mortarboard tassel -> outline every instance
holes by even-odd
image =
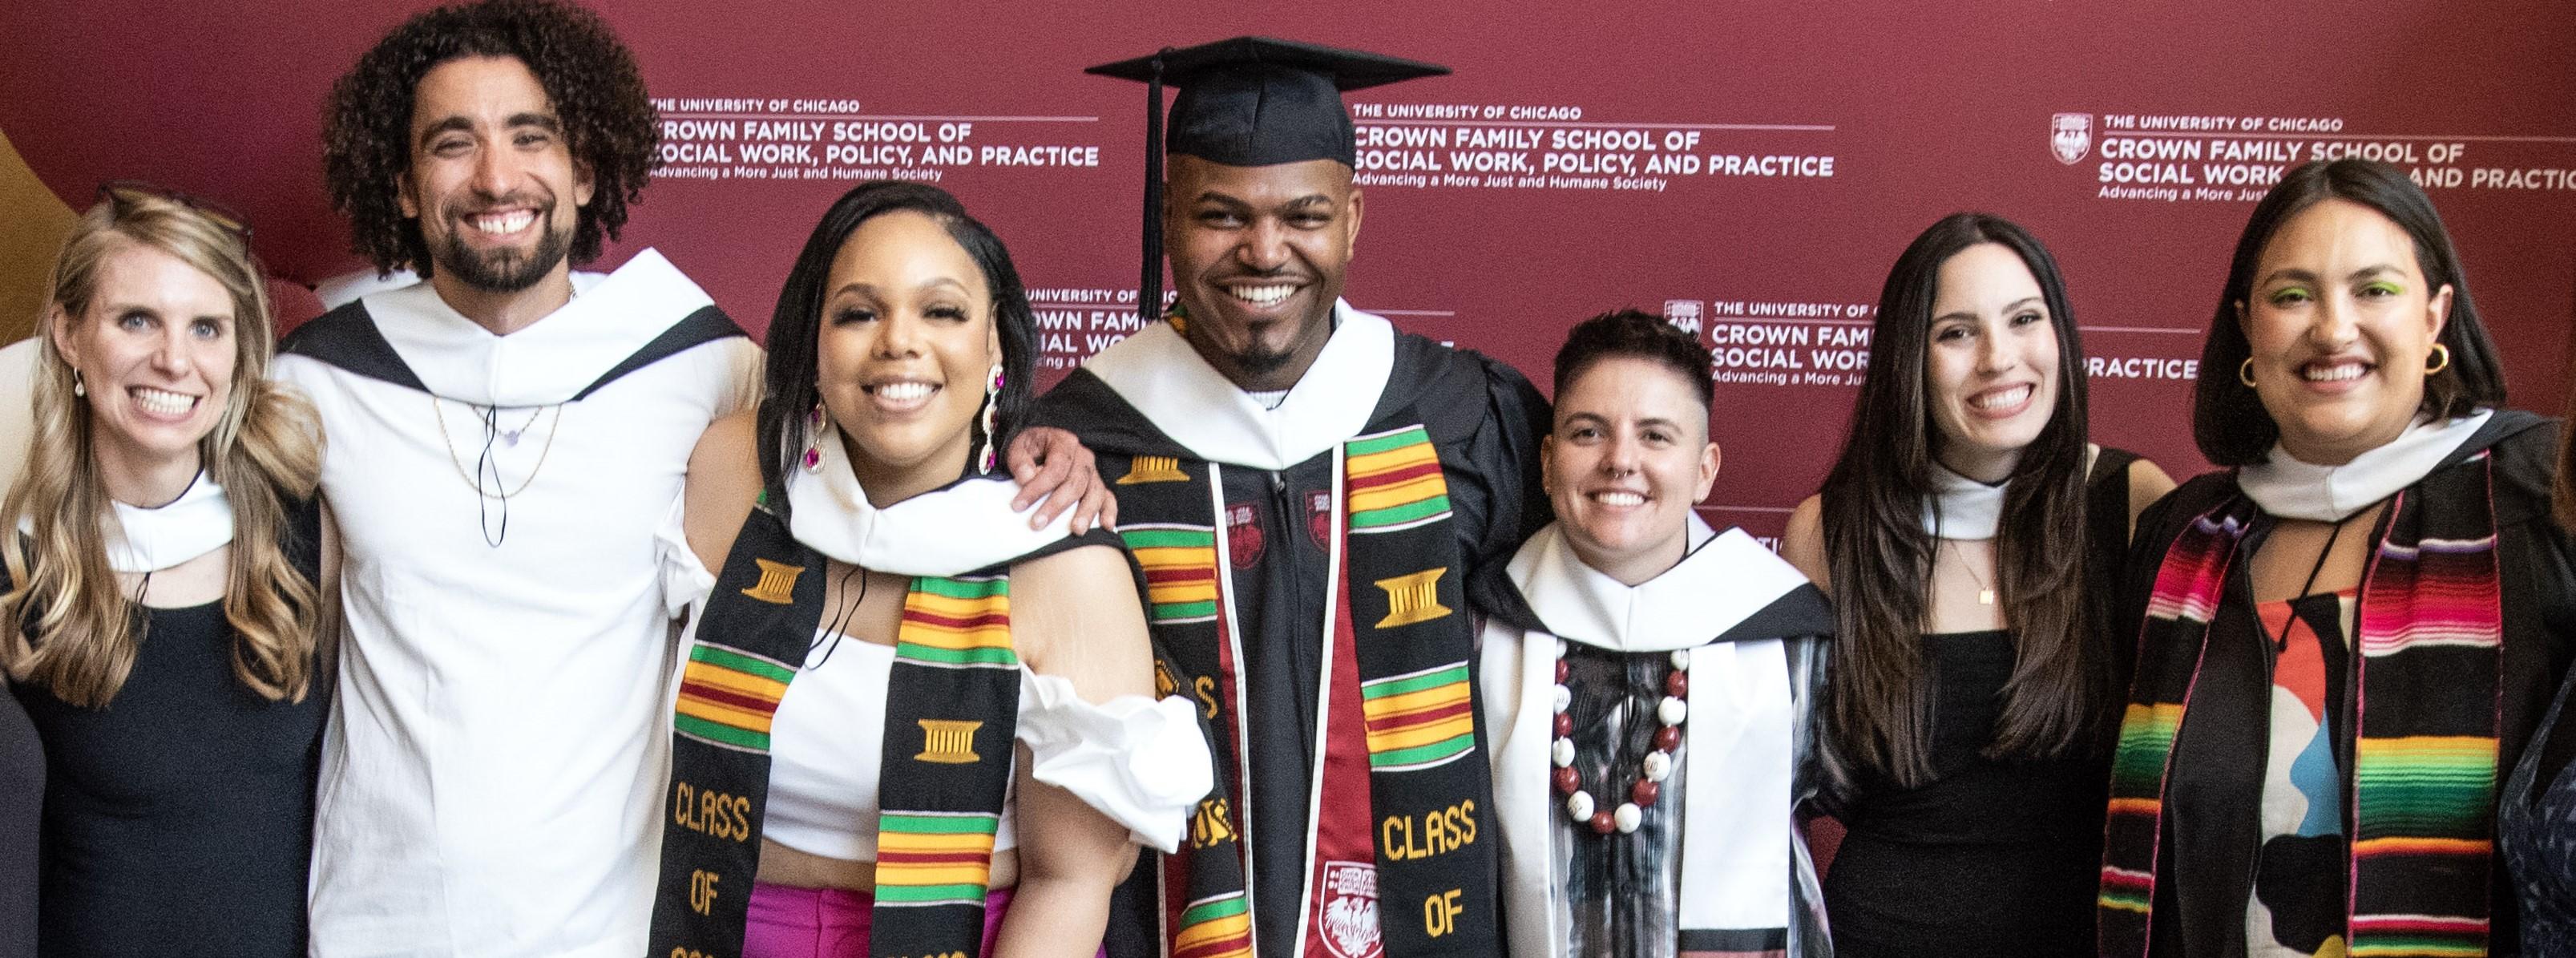
[[[1164,65],[1162,57],[1173,49],[1166,46],[1153,59],[1147,87],[1147,148],[1145,152],[1145,200],[1143,218],[1143,260],[1138,309],[1141,323],[1150,324],[1161,319],[1161,280],[1163,269],[1162,231],[1164,178],[1162,77]]]

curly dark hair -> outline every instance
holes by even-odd
[[[432,273],[431,258],[417,222],[402,215],[397,195],[411,159],[410,127],[417,84],[433,67],[461,57],[516,57],[534,73],[557,112],[574,164],[590,175],[596,188],[592,201],[580,209],[568,257],[577,265],[597,258],[604,239],[616,239],[657,163],[658,121],[633,55],[593,11],[555,0],[482,0],[440,7],[414,16],[361,56],[350,72],[335,83],[324,113],[325,187],[332,206],[351,220],[352,249],[384,272],[408,267],[425,278]]]

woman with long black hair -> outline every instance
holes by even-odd
[[[1068,516],[1034,529],[1009,507],[1019,487],[996,461],[1025,417],[1036,353],[1034,317],[1003,243],[947,193],[926,185],[877,181],[854,188],[822,215],[784,285],[769,333],[765,394],[756,411],[715,422],[693,453],[673,559],[696,595],[672,721],[672,767],[651,950],[771,958],[835,958],[881,954],[1093,956],[1100,949],[1112,892],[1145,844],[1175,849],[1188,811],[1213,785],[1206,744],[1189,698],[1153,699],[1156,677],[1137,578],[1110,532],[1070,533]]]

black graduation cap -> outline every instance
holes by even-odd
[[[1415,78],[1448,74],[1447,67],[1364,52],[1263,37],[1240,37],[1087,68],[1086,73],[1138,81],[1148,84],[1144,264],[1139,311],[1149,322],[1159,317],[1162,263],[1160,215],[1164,151],[1233,166],[1262,166],[1327,158],[1355,166],[1355,133],[1341,93]],[[1168,133],[1163,122],[1162,87],[1167,84],[1181,88],[1171,106]]]

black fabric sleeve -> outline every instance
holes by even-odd
[[[1492,511],[1468,545],[1467,557],[1471,570],[1507,561],[1525,540],[1554,519],[1540,480],[1539,443],[1551,426],[1551,407],[1524,376],[1509,366],[1477,354],[1467,353],[1486,372],[1485,422],[1469,445],[1469,456],[1487,487],[1486,501]]]

